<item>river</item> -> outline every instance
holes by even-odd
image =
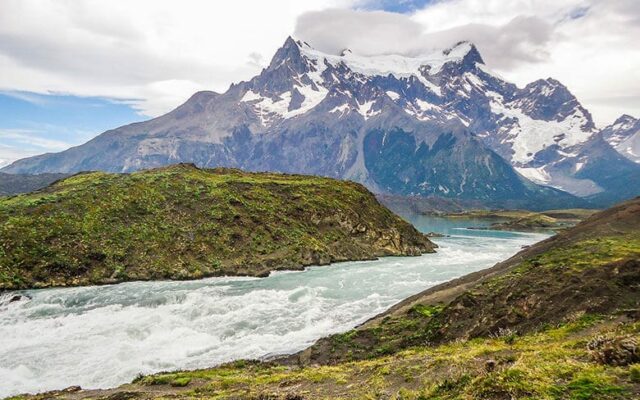
[[[84,388],[107,388],[129,382],[139,374],[170,370],[202,368],[241,358],[258,358],[301,350],[322,336],[350,329],[407,297],[434,285],[490,266],[509,257],[522,247],[544,239],[547,235],[463,229],[469,226],[484,226],[487,220],[453,220],[442,218],[415,216],[410,218],[419,230],[445,233],[452,236],[433,239],[440,247],[436,253],[417,257],[391,257],[365,262],[348,262],[309,268],[304,271],[272,273],[268,278],[212,278],[194,281],[133,282],[106,286],[23,291],[30,299],[9,303],[10,294],[0,295],[0,397],[27,392],[31,393],[80,385]]]

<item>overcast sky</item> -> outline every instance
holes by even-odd
[[[475,42],[489,67],[520,86],[538,78],[555,77],[565,84],[592,113],[598,126],[604,126],[623,113],[640,116],[640,1],[634,0],[309,0],[239,1],[181,0],[1,0],[0,11],[0,164],[31,154],[60,150],[82,142],[108,128],[162,114],[177,106],[197,90],[225,91],[232,82],[249,79],[263,68],[289,34],[299,38],[324,51],[335,52],[347,47],[360,54],[398,53],[412,55],[431,49],[446,47],[462,39]]]

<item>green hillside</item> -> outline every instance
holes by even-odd
[[[274,270],[301,268],[308,265],[350,260],[360,260],[391,255],[416,255],[433,251],[435,245],[410,225],[379,204],[373,195],[359,184],[317,177],[263,173],[249,173],[226,169],[201,169],[183,164],[134,174],[85,173],[66,178],[38,192],[0,199],[0,289],[99,284],[133,280],[202,278],[207,276],[236,275],[263,276]]]

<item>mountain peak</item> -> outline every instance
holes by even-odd
[[[301,50],[305,48],[311,48],[307,43],[299,40],[295,40],[292,36],[288,36],[283,45],[277,51],[271,61],[267,69],[270,70],[275,70],[287,63],[291,68],[301,73],[305,68]]]
[[[484,64],[484,61],[480,53],[477,48],[472,42],[468,41],[460,41],[451,47],[442,51],[443,55],[448,56],[452,58],[460,58],[465,65],[473,66],[477,63]]]
[[[297,42],[293,37],[289,35],[285,40],[285,41],[282,47],[284,48],[293,46],[297,46]]]
[[[524,87],[524,92],[530,95],[538,95],[544,97],[549,97],[554,96],[563,98],[566,101],[575,100],[575,96],[570,92],[568,88],[556,79],[550,77],[545,79],[539,79],[528,84]]]
[[[444,50],[436,50],[413,56],[401,54],[369,54],[365,55],[354,53],[350,48],[344,48],[337,54],[327,53],[314,48],[306,42],[289,36],[275,54],[267,70],[272,71],[285,65],[296,74],[303,74],[314,68],[323,69],[323,65],[344,65],[354,72],[370,76],[384,76],[393,75],[397,77],[422,76],[422,70],[425,66],[431,76],[437,74],[445,64],[456,64],[466,70],[473,70],[477,64],[484,64],[482,57],[474,44],[468,41],[462,41]]]
[[[600,134],[604,140],[626,158],[636,163],[640,164],[640,120],[624,113],[612,123],[603,129]]]
[[[554,78],[549,77],[545,79],[539,79],[528,84],[527,87],[530,90],[535,90],[543,88],[553,89],[558,88],[567,88],[563,84]]]
[[[627,114],[623,114],[613,122],[612,126],[624,129],[624,127],[633,125],[634,124],[639,120],[635,118],[634,117]]]
[[[287,48],[285,49],[296,47],[299,49],[307,48],[311,49],[311,46],[306,42],[302,40],[296,39],[291,36],[288,36],[283,45],[282,48]]]
[[[480,53],[475,45],[471,43],[469,43],[469,50],[465,56],[465,60],[469,60],[480,64],[485,64],[483,59]]]

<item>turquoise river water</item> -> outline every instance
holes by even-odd
[[[170,370],[202,368],[241,358],[259,358],[295,352],[309,346],[320,337],[350,329],[407,297],[439,283],[488,267],[513,255],[524,246],[541,240],[548,235],[464,229],[486,225],[486,220],[453,220],[442,218],[415,216],[409,218],[419,230],[441,232],[452,236],[433,240],[440,246],[436,253],[415,257],[392,257],[366,262],[348,262],[309,268],[304,271],[274,273],[266,278],[212,278],[194,281],[133,282],[107,286],[35,290],[25,292],[30,299],[9,303],[10,294],[0,295],[0,397],[27,392],[31,393],[80,385],[84,388],[107,388],[131,381],[137,374]]]

